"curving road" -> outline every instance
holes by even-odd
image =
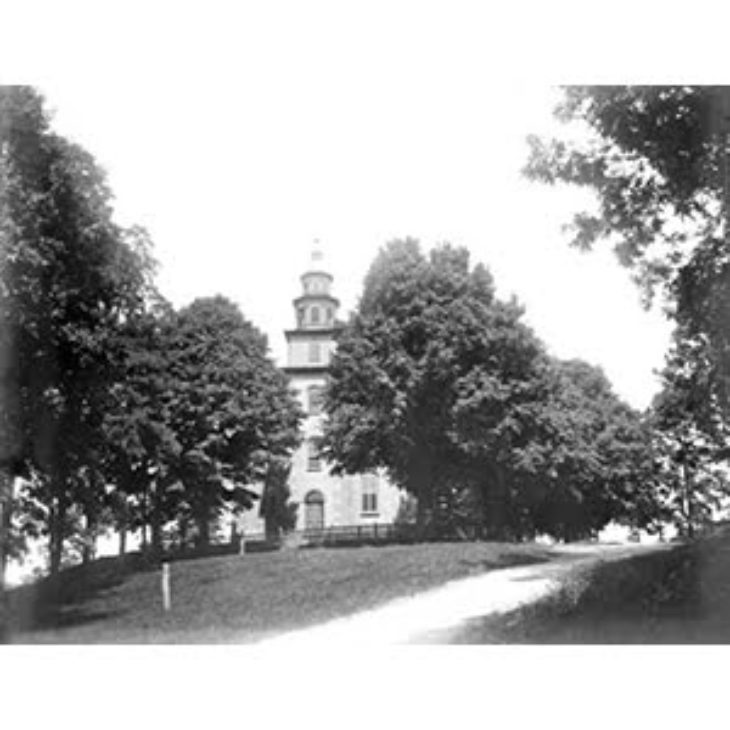
[[[558,560],[534,565],[493,570],[485,574],[453,581],[435,589],[406,598],[395,600],[381,607],[338,619],[310,628],[287,633],[259,642],[258,647],[276,649],[312,648],[325,646],[360,645],[365,646],[416,643],[447,643],[470,620],[513,610],[525,604],[534,602],[557,590],[563,577],[575,569],[597,561],[619,559],[650,549],[662,549],[656,545],[592,545],[564,546]]]

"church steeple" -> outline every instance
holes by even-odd
[[[314,241],[307,268],[301,276],[302,292],[293,302],[295,312],[296,328],[285,332],[288,344],[288,358],[286,370],[291,373],[297,371],[326,371],[331,355],[334,350],[337,333],[341,326],[337,320],[339,300],[331,294],[333,275],[326,270],[323,252],[318,240]]]
[[[302,293],[294,302],[298,329],[332,329],[335,325],[339,301],[331,295],[332,275],[324,269],[324,256],[318,239],[315,239],[311,252],[309,267],[301,277],[302,285]]]

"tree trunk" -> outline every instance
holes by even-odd
[[[57,575],[60,571],[62,559],[64,538],[65,502],[60,498],[56,498],[52,507],[50,517],[50,539],[49,543],[50,551],[50,572],[52,576]]]
[[[5,547],[6,531],[2,526],[5,524],[6,508],[6,500],[4,499],[3,488],[4,484],[0,483],[0,643],[5,643],[8,632],[8,615],[7,596],[5,588],[5,578],[7,555]],[[4,473],[0,477],[4,481]]]
[[[493,474],[494,483],[492,491],[491,499],[485,500],[487,513],[488,535],[490,539],[500,540],[504,538],[505,534],[505,507],[506,493],[504,476],[500,467],[494,467]]]
[[[5,547],[6,537],[5,523],[6,505],[6,501],[0,493],[0,603],[4,594],[5,586],[5,578],[7,559],[7,555]],[[2,618],[2,614],[0,614],[0,621]],[[0,604],[0,612],[2,608]]]
[[[201,515],[196,518],[196,522],[198,530],[197,541],[198,547],[203,548],[207,548],[210,544],[210,523],[208,515],[207,514]]]
[[[428,524],[433,511],[434,493],[433,486],[430,479],[430,475],[422,471],[414,480],[416,489],[412,490],[412,493],[416,494],[417,504],[416,522],[417,532],[420,540],[425,537]]]
[[[279,536],[279,528],[277,522],[271,515],[267,514],[264,519],[264,527],[266,539],[269,542],[277,540]]]
[[[187,549],[188,533],[188,519],[184,516],[179,519],[180,549],[183,551]]]
[[[88,535],[84,536],[84,541],[82,549],[82,564],[85,565],[89,564],[94,558],[94,546],[92,543],[93,538]]]
[[[123,525],[118,528],[119,532],[119,556],[124,556],[126,552],[127,530],[126,526]]]
[[[150,520],[149,497],[149,487],[146,481],[143,484],[141,518],[142,516],[141,535],[141,549],[144,555],[148,550],[147,526]]]
[[[239,531],[238,533],[237,519],[234,517],[231,522],[230,529],[230,544],[234,547],[238,545]]]
[[[87,564],[96,558],[96,534],[97,528],[95,516],[87,513],[85,520],[85,531],[83,548],[82,553],[82,563]]]
[[[151,494],[150,519],[152,552],[155,557],[160,557],[163,552],[162,517],[162,513],[159,496],[160,486],[156,480],[152,485]]]
[[[2,604],[5,587],[5,579],[8,556],[8,548],[11,520],[11,507],[13,478],[6,469],[0,467],[0,627],[2,619]]]
[[[163,551],[162,530],[161,524],[157,521],[153,521],[151,528],[151,546],[153,555],[157,557],[161,556]]]
[[[428,510],[427,509],[425,494],[419,494],[417,498],[417,502],[416,525],[419,538],[423,536],[427,519]]]
[[[693,515],[693,511],[691,487],[691,481],[688,471],[687,464],[682,464],[682,475],[684,490],[684,509],[686,520],[686,535],[689,539],[693,539],[694,535]],[[685,453],[689,452],[687,447]]]

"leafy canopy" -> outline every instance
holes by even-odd
[[[341,336],[333,362],[326,397],[327,419],[322,446],[335,471],[350,473],[385,468],[393,482],[417,498],[420,524],[440,519],[497,536],[528,536],[542,531],[566,538],[589,534],[612,519],[626,519],[641,500],[643,521],[651,520],[653,506],[649,486],[641,481],[649,444],[637,414],[619,401],[602,372],[581,362],[561,363],[548,357],[541,343],[521,320],[522,310],[514,301],[502,302],[496,297],[491,276],[483,266],[470,267],[467,251],[444,244],[425,255],[415,239],[394,240],[382,249],[369,270],[358,309]]]

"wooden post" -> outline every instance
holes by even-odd
[[[171,606],[170,581],[170,567],[168,562],[162,562],[162,577],[161,581],[163,608],[166,612],[170,610]]]

